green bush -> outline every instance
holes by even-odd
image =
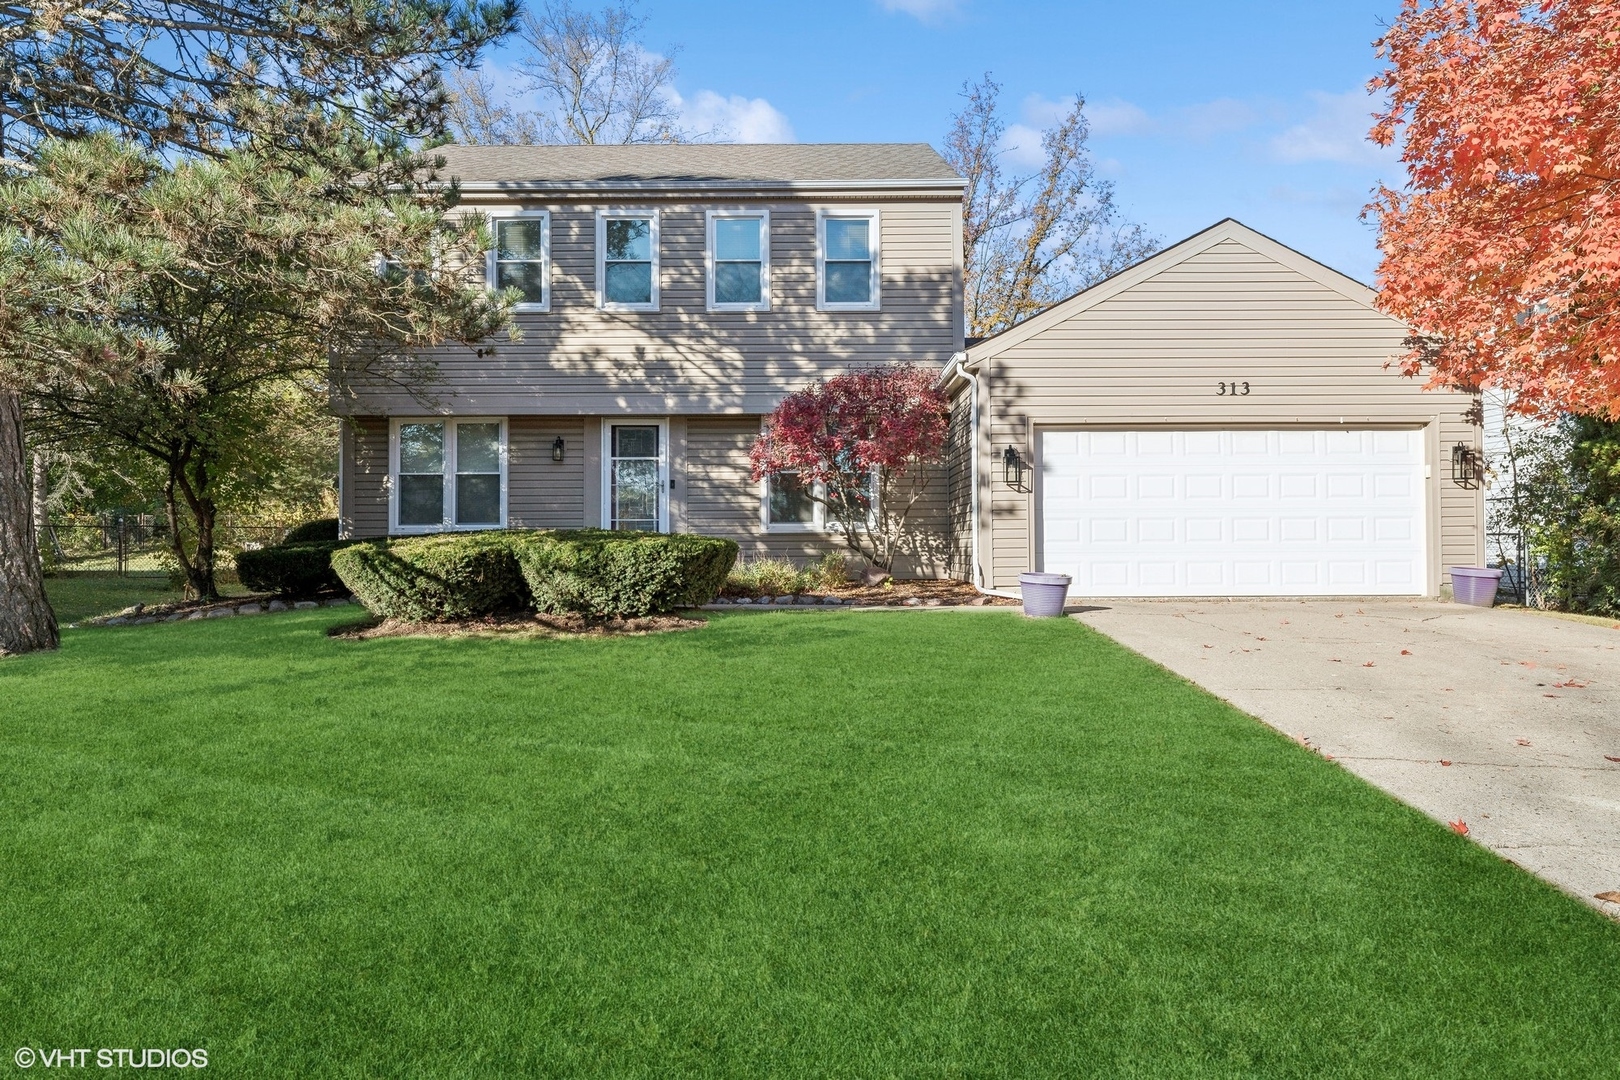
[[[812,573],[798,568],[789,559],[761,558],[738,561],[729,573],[724,584],[725,591],[735,595],[761,596],[796,595],[814,587],[816,583]]]
[[[334,552],[331,565],[344,584],[374,614],[413,622],[477,617],[526,607],[530,598],[513,551],[522,533],[492,531],[360,542]]]
[[[523,533],[514,547],[536,611],[625,618],[642,616],[706,604],[716,596],[737,556],[739,546],[730,540],[690,535],[587,530]]]
[[[329,542],[286,543],[261,549],[242,551],[235,556],[236,570],[242,584],[257,592],[272,592],[284,597],[309,597],[324,592],[343,591],[343,583],[333,569],[332,558],[334,552],[358,542],[353,540],[334,540]]]
[[[288,532],[281,542],[281,546],[287,546],[321,542],[333,542],[339,539],[340,526],[338,518],[324,518],[309,521],[295,527]]]

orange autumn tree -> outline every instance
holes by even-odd
[[[1522,411],[1620,415],[1620,4],[1613,0],[1404,0],[1401,15],[1377,44],[1389,67],[1370,84],[1389,95],[1370,137],[1385,146],[1404,136],[1405,191],[1382,186],[1369,210],[1379,220],[1381,306],[1418,330],[1420,344],[1403,359],[1407,374],[1430,373],[1430,387],[1499,387],[1512,393]]]

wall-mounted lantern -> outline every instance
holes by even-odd
[[[1459,442],[1453,447],[1451,455],[1451,476],[1454,483],[1461,487],[1470,489],[1477,488],[1483,479],[1485,471],[1485,461],[1480,453],[1466,444]]]
[[[1015,490],[1023,491],[1025,486],[1024,475],[1029,467],[1013,446],[1008,445],[1002,455],[1003,475],[1004,483]]]
[[[552,445],[551,452],[552,460],[559,463],[563,462],[565,457],[565,442],[563,436],[558,436],[554,441]]]

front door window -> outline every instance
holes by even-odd
[[[659,531],[661,523],[662,481],[662,451],[659,425],[613,425],[611,429],[609,492],[609,529],[621,530]]]

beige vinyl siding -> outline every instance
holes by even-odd
[[[761,485],[751,480],[748,452],[761,427],[759,416],[686,417],[685,430],[686,489],[683,514],[687,529],[696,533],[737,538],[743,558],[785,558],[801,564],[812,562],[828,552],[848,553],[841,537],[833,533],[770,531],[763,525]],[[930,475],[928,487],[912,512],[917,534],[896,559],[897,576],[949,576],[957,547],[949,526],[945,471],[939,468]]]
[[[343,427],[341,443],[343,486],[340,510],[343,535],[354,537],[387,536],[389,525],[388,487],[389,457],[389,423],[386,417],[350,417]]]
[[[1389,361],[1404,351],[1405,327],[1362,301],[1288,264],[1302,258],[1229,237],[1122,288],[1065,319],[1057,311],[1034,333],[1013,332],[970,349],[990,401],[988,463],[995,463],[1009,444],[1034,462],[1041,426],[1407,426],[1431,431],[1431,526],[1440,538],[1431,555],[1431,582],[1446,580],[1444,566],[1477,562],[1483,554],[1479,492],[1457,488],[1449,479],[1449,447],[1458,440],[1477,445],[1478,433],[1465,419],[1472,399],[1456,393],[1422,391],[1421,380],[1404,379]],[[989,558],[996,587],[1013,587],[1034,556],[1031,528],[1034,492],[1013,490],[1003,482],[1000,469],[987,464],[990,473]],[[1216,393],[1219,381],[1249,382],[1250,394],[1234,397]]]
[[[601,202],[468,201],[472,209],[502,206],[551,211],[552,298],[550,312],[517,314],[522,340],[493,339],[476,349],[457,345],[428,351],[440,368],[434,391],[443,412],[467,415],[765,413],[785,394],[820,376],[860,365],[899,360],[942,365],[961,344],[959,200],[937,196],[858,196],[846,202],[754,200],[728,194],[705,200],[630,199]],[[748,207],[770,209],[772,310],[765,312],[709,312],[705,310],[705,210]],[[882,310],[874,312],[816,312],[816,209],[840,206],[876,208],[881,217]],[[660,312],[618,313],[596,311],[596,208],[657,210],[660,217]],[[361,389],[339,408],[355,414],[420,412],[410,396],[381,386]]]
[[[585,523],[585,448],[584,421],[577,417],[510,417],[508,421],[508,525],[522,528],[581,528]],[[552,445],[559,435],[565,440],[564,462],[552,461]]]

